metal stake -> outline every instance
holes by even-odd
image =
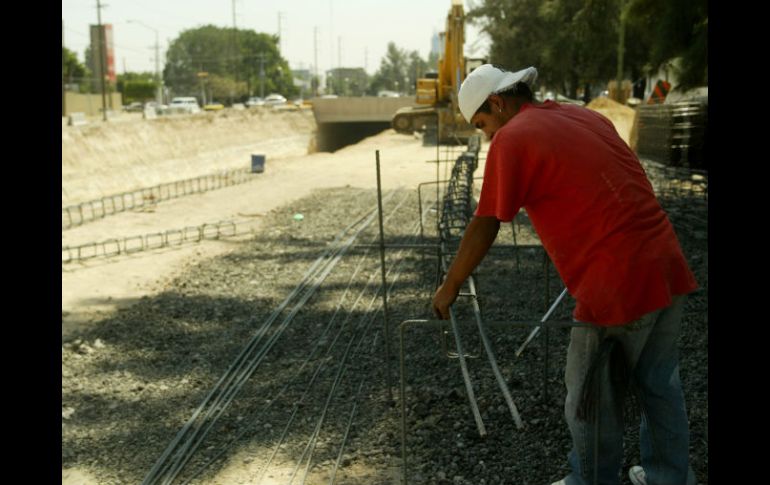
[[[385,361],[386,381],[388,396],[391,403],[393,403],[392,387],[390,369],[390,337],[388,316],[387,295],[387,286],[386,282],[384,237],[382,209],[381,179],[380,174],[380,157],[379,150],[376,150],[377,188],[379,222],[380,244],[381,274],[382,280],[383,314],[385,334]]]

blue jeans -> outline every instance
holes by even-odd
[[[600,341],[600,333],[607,337],[614,337],[621,344],[630,368],[640,391],[643,416],[640,427],[641,466],[645,469],[648,485],[695,485],[695,478],[689,463],[689,427],[679,372],[678,340],[685,295],[674,298],[671,306],[651,313],[627,325],[607,328],[593,327],[573,328],[567,356],[565,379],[567,391],[565,414],[574,446],[568,456],[572,471],[565,479],[566,485],[594,485],[594,455],[595,421],[582,421],[575,416],[584,379]],[[623,458],[623,418],[618,411],[610,385],[608,370],[606,366],[601,370],[599,409],[598,485],[619,485]]]

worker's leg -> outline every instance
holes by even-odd
[[[564,479],[566,485],[593,485],[594,473],[594,422],[579,419],[576,414],[585,377],[599,346],[599,331],[595,328],[573,328],[567,355],[565,378],[567,389],[567,396],[565,404],[565,417],[572,437],[573,447],[569,455],[569,462],[573,471]],[[606,366],[601,371],[601,395],[599,407],[599,458],[598,476],[600,485],[619,485],[623,453],[622,440],[623,425],[622,420],[613,401],[614,397],[610,387]]]
[[[671,306],[660,312],[635,365],[634,374],[641,391],[644,415],[641,422],[640,437],[641,464],[645,471],[648,485],[691,485],[696,482],[689,464],[689,426],[679,372],[678,345],[682,313],[685,301],[685,297],[677,297]]]

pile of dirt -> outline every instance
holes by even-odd
[[[614,125],[622,139],[633,148],[635,144],[633,138],[633,130],[635,123],[636,115],[636,111],[632,108],[619,103],[606,97],[599,97],[592,100],[586,107],[603,115],[609,119]]]
[[[62,126],[62,205],[69,205],[125,191],[212,173],[216,171],[249,167],[251,153],[265,154],[270,159],[304,155],[308,152],[316,127],[311,110],[278,111],[272,110],[227,111],[184,116],[163,117],[152,120],[139,119],[118,123],[96,123],[78,127]]]

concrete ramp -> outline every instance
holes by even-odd
[[[353,144],[367,137],[372,136],[390,128],[392,119],[397,110],[405,106],[415,105],[415,96],[408,97],[350,97],[328,98],[315,98],[311,100],[314,115],[318,129],[316,142],[318,151],[335,151],[345,146]]]

